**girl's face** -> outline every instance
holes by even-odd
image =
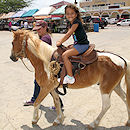
[[[72,23],[77,16],[76,11],[75,13],[74,9],[68,8],[66,10],[66,14],[65,14],[67,19]]]

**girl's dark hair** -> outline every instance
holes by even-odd
[[[47,32],[47,33],[51,34],[52,33],[49,28],[48,26],[46,30]]]
[[[66,13],[67,8],[70,8],[74,10],[77,15],[77,19],[79,19],[82,23],[83,21],[81,17],[81,15],[79,11],[78,7],[77,7],[73,4],[68,4],[65,8],[65,15]]]

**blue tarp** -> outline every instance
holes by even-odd
[[[30,10],[22,15],[21,17],[30,17],[38,11],[38,9],[33,9],[31,10]]]
[[[26,13],[26,11],[18,11],[18,12],[11,16],[11,18],[18,18],[22,16],[22,15]]]

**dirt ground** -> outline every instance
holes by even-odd
[[[31,122],[33,114],[33,107],[31,106],[27,107],[23,106],[23,102],[30,99],[32,97],[34,85],[33,83],[34,77],[34,73],[29,72],[22,63],[21,60],[15,63],[11,61],[9,57],[11,52],[12,33],[7,31],[0,31],[0,80],[1,84],[0,89],[0,130],[60,130],[88,130],[84,125],[91,123],[97,116],[101,110],[101,97],[98,84],[88,88],[75,90],[70,89],[66,90],[69,92],[63,98],[61,95],[64,105],[64,110],[65,120],[63,125],[56,126],[52,126],[53,121],[56,117],[56,112],[49,109],[49,106],[53,106],[53,101],[50,95],[47,96],[42,103],[40,110],[42,114],[37,126],[32,126]],[[97,32],[91,32],[87,33],[90,43],[94,43],[96,45],[96,49],[110,51],[118,54],[130,60],[130,27],[119,27],[115,26],[109,26],[104,29]],[[130,127],[124,127],[128,117],[126,107],[122,100],[113,92],[111,98],[111,107],[102,119],[100,124],[97,130],[130,130]],[[52,34],[53,47],[55,45],[56,41],[60,39],[64,34]],[[33,70],[33,68],[27,59],[25,59],[25,62],[30,69]],[[72,37],[66,43],[68,44],[73,43]],[[124,82],[122,80],[122,88],[125,90]]]

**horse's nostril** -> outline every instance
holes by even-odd
[[[15,57],[13,56],[10,56],[10,59],[15,62],[19,60]]]

